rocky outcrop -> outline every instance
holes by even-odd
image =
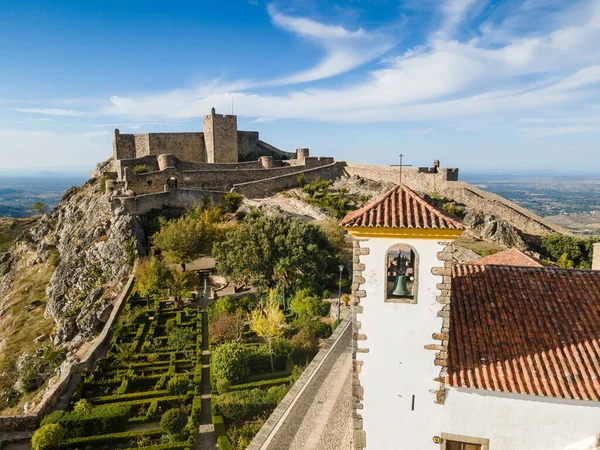
[[[55,268],[46,290],[48,298],[45,311],[46,317],[52,317],[56,324],[55,344],[68,343],[72,346],[93,336],[99,332],[109,316],[116,298],[126,282],[136,254],[142,251],[143,232],[136,218],[130,215],[112,216],[109,199],[101,179],[92,179],[79,189],[75,187],[68,190],[58,206],[49,214],[43,215],[38,222],[18,240],[2,265],[0,281],[0,299],[9,296],[15,271],[23,269],[24,258],[28,260],[24,266],[31,268],[39,264],[50,265]]]
[[[521,250],[527,250],[528,246],[518,230],[506,221],[492,215],[487,215],[480,211],[469,211],[465,216],[463,221],[468,227],[466,234],[476,238],[499,244],[508,248],[517,248]]]

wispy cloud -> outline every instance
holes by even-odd
[[[540,138],[564,136],[565,135],[579,134],[600,133],[600,125],[567,125],[569,126],[536,127],[527,127],[519,129],[519,131],[531,137]]]
[[[14,111],[16,112],[37,114],[57,116],[84,116],[88,114],[82,111],[78,111],[71,109],[48,108],[10,108],[10,111]]]
[[[446,1],[441,8],[447,19],[441,33],[433,32],[432,39],[422,45],[417,45],[392,58],[388,57],[380,68],[367,73],[352,85],[342,85],[331,88],[289,89],[282,94],[263,93],[257,87],[261,83],[243,82],[228,86],[217,80],[209,88],[184,89],[149,95],[113,96],[104,112],[138,120],[177,120],[201,117],[213,106],[227,105],[234,95],[237,114],[261,121],[289,118],[341,122],[374,122],[452,119],[456,117],[477,117],[502,114],[513,120],[514,113],[529,114],[537,109],[551,107],[560,110],[569,110],[585,102],[600,102],[600,0],[575,5],[582,11],[558,28],[537,35],[511,36],[501,43],[490,44],[488,38],[480,37],[462,41],[448,37],[447,30],[461,25],[472,9],[477,7],[472,1]],[[365,57],[359,56],[372,35],[362,29],[350,30],[341,26],[321,23],[312,19],[289,16],[271,8],[270,13],[276,25],[302,37],[317,40],[329,50],[321,64],[292,76],[278,78],[279,83],[305,82],[341,73],[369,60],[381,52],[383,47]]]
[[[302,38],[308,39],[325,50],[325,56],[316,66],[298,73],[267,82],[266,84],[280,85],[301,83],[323,79],[342,74],[361,66],[381,56],[394,45],[392,38],[376,32],[368,32],[361,28],[351,31],[339,25],[324,24],[309,18],[287,15],[277,10],[275,6],[271,4],[268,8],[273,24]]]

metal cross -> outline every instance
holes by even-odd
[[[392,167],[399,167],[399,185],[402,185],[402,167],[409,167],[412,165],[403,165],[403,159],[404,155],[400,153],[399,158],[400,164],[398,165],[392,165]]]

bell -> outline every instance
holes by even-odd
[[[407,287],[406,280],[406,276],[402,274],[398,274],[396,277],[395,283],[392,291],[392,295],[397,296],[410,296],[411,294],[408,289]]]

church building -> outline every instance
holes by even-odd
[[[481,263],[460,265],[453,261],[452,242],[466,228],[459,220],[437,209],[405,185],[397,185],[382,196],[359,210],[349,213],[341,223],[354,238],[354,269],[352,302],[354,326],[354,448],[373,450],[590,450],[600,448],[600,271],[563,269],[534,264],[519,266]]]

